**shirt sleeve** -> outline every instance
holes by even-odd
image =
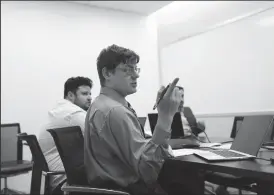
[[[137,117],[130,113],[125,111],[124,108],[119,107],[115,107],[109,112],[106,125],[109,126],[102,131],[101,130],[100,136],[109,144],[116,154],[123,162],[131,167],[134,173],[138,175],[148,186],[153,188],[154,185],[156,185],[157,178],[163,163],[165,159],[173,156],[170,152],[168,144],[159,144],[161,143],[159,139],[168,137],[167,136],[168,131],[163,131],[162,135],[159,128],[158,131],[159,136],[155,138],[156,142],[154,142],[154,139],[147,140],[142,136],[140,124],[139,123]],[[170,132],[169,135],[170,138]]]

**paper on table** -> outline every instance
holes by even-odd
[[[219,143],[200,143],[200,148],[209,147],[220,146],[223,144]]]
[[[184,156],[193,154],[198,152],[202,152],[201,150],[197,149],[175,149],[177,150],[172,150],[173,153],[175,157],[180,156]]]

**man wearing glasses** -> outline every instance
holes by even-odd
[[[182,91],[175,87],[178,80],[175,79],[171,84],[165,95],[157,107],[159,116],[152,139],[145,139],[143,131],[136,114],[134,110],[126,100],[125,97],[137,91],[137,79],[139,78],[140,68],[136,67],[139,61],[139,57],[134,51],[115,45],[111,45],[101,51],[97,59],[97,68],[100,80],[101,88],[100,94],[91,105],[86,117],[84,138],[85,140],[85,166],[89,182],[92,186],[105,187],[122,187],[128,191],[133,195],[139,195],[166,194],[157,183],[157,177],[165,159],[173,156],[169,151],[168,141],[171,134],[171,125],[174,114],[177,112],[182,96]]]

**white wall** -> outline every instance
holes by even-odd
[[[133,49],[141,56],[140,64],[141,70],[137,94],[128,98],[140,116],[150,111],[153,106],[158,86],[158,76],[157,38],[156,27],[153,19],[149,19],[136,15],[94,8],[88,6],[66,2],[15,2],[1,2],[1,117],[1,123],[20,122],[22,132],[37,134],[49,110],[57,100],[63,98],[63,86],[66,79],[72,76],[87,76],[95,82],[92,90],[93,98],[98,95],[100,86],[97,74],[96,59],[101,49],[113,43]],[[10,187],[28,192],[30,175],[8,179]],[[25,159],[31,159],[30,151],[26,150],[24,154]],[[150,80],[152,74],[156,76]]]
[[[197,113],[233,113],[261,111],[274,111],[274,76],[273,78],[274,66],[273,54],[274,46],[274,22],[273,18],[274,14],[274,8],[258,14],[257,14],[213,30],[186,39],[163,48],[161,54],[162,60],[163,82],[166,84],[176,76],[181,78],[179,82],[185,89],[185,102],[193,108]]]
[[[252,16],[234,23],[233,22],[241,18],[274,6],[273,2],[260,1],[244,2],[245,1],[235,2],[214,1],[196,2],[185,1],[181,2],[174,2],[160,10],[154,14],[158,25],[159,57],[159,67],[160,83],[164,85],[172,80],[176,76],[181,78],[179,83],[185,87],[185,104],[191,106],[195,113],[200,114],[229,114],[245,112],[262,112],[269,111],[274,113],[274,99],[273,77],[271,73],[274,71],[273,60],[271,53],[273,49],[273,16],[273,11]]]
[[[213,116],[209,117],[202,117],[196,116],[198,121],[203,121],[205,124],[206,128],[206,132],[209,137],[214,138],[225,138],[223,139],[229,138],[232,130],[234,120],[234,116],[230,116],[216,117]],[[200,136],[204,136],[204,134],[200,134]]]

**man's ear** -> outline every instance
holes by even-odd
[[[69,91],[67,96],[69,100],[74,101],[75,97],[75,94],[71,91]]]
[[[106,67],[105,66],[102,70],[102,74],[105,79],[105,80],[109,80],[109,79],[111,76],[111,74],[109,70],[108,71]]]

